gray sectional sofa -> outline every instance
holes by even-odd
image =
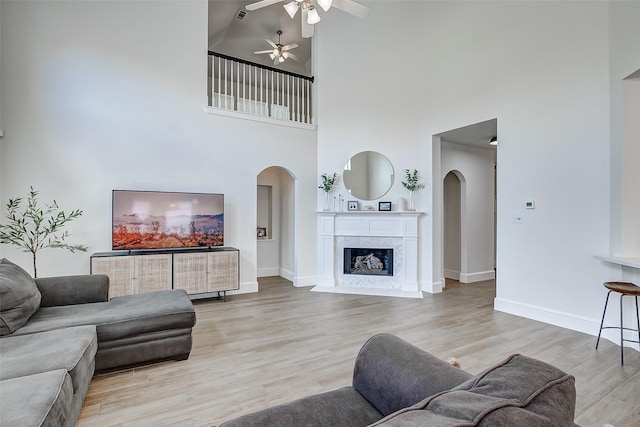
[[[352,386],[308,397],[242,416],[224,423],[221,427],[311,426],[346,427],[366,426],[451,427],[455,426],[506,427],[575,427],[574,418],[576,395],[574,377],[544,362],[521,355],[513,355],[477,375],[473,376],[390,334],[380,334],[369,339],[360,350],[355,363]]]
[[[33,279],[23,269],[3,258],[0,262],[0,427],[47,426],[74,426],[94,373],[171,359],[182,360],[188,358],[192,345],[192,328],[196,321],[194,307],[185,291],[173,290],[126,296],[108,300],[109,279],[103,275],[88,275]]]

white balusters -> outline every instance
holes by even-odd
[[[211,74],[210,95],[212,107],[260,116],[269,116],[275,119],[301,123],[312,123],[311,100],[312,79],[290,73],[232,58],[219,54],[211,54]]]

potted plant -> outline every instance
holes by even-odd
[[[64,240],[70,235],[67,231],[61,230],[69,222],[83,215],[83,211],[77,209],[67,213],[61,210],[54,199],[51,205],[45,204],[45,209],[39,206],[37,191],[30,187],[29,195],[26,200],[26,206],[21,210],[23,198],[10,199],[6,206],[7,212],[5,216],[6,224],[0,224],[0,243],[11,244],[21,247],[23,251],[32,253],[34,278],[37,277],[37,262],[36,257],[39,250],[46,248],[59,248],[66,249],[72,252],[88,250],[87,246],[70,244]]]
[[[412,172],[408,169],[404,170],[405,177],[405,181],[401,182],[404,187],[409,191],[409,202],[408,211],[415,211],[414,192],[419,189],[424,188],[424,184],[419,183],[419,173],[415,168]]]
[[[329,193],[333,188],[337,180],[337,175],[338,174],[334,173],[330,175],[326,173],[321,174],[322,184],[317,188],[323,189],[324,193],[324,202],[323,211],[330,211],[329,198]]]

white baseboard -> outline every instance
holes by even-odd
[[[434,293],[441,293],[443,289],[444,285],[444,280],[443,280],[439,282],[434,282],[420,281],[420,288],[423,292]]]
[[[591,335],[597,338],[600,324],[600,319],[595,319],[578,316],[564,312],[553,310],[500,298],[494,298],[494,307],[495,310],[546,323]],[[618,345],[620,344],[620,336],[618,330],[607,329],[603,331],[601,337],[610,341]],[[625,347],[629,347],[640,351],[638,344],[624,342]],[[596,342],[594,338],[594,347]]]
[[[461,273],[458,271],[444,269],[444,277],[450,279],[459,281]]]
[[[472,283],[482,281],[495,279],[495,273],[494,269],[489,271],[480,272],[472,273],[467,274],[461,272],[459,280],[462,283]]]
[[[257,277],[264,277],[279,276],[280,274],[280,269],[277,267],[268,267],[266,268],[258,268],[257,271]]]
[[[240,290],[227,291],[228,296],[229,295],[242,294],[247,293],[258,292],[258,283],[259,282],[256,281],[252,282],[244,282],[240,284],[239,289]]]
[[[458,271],[444,269],[444,277],[448,279],[456,280],[462,283],[472,283],[482,281],[495,279],[495,271],[493,270],[481,272],[469,273],[462,273]]]
[[[296,277],[292,280],[295,287],[301,287],[314,286],[318,284],[318,278],[315,276],[310,276],[304,277],[298,276],[300,277]]]
[[[279,269],[279,276],[284,278],[290,281],[294,282],[295,280],[295,276],[294,272],[284,269]]]

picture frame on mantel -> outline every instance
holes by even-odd
[[[391,211],[391,202],[379,202],[379,211]]]
[[[357,201],[348,201],[348,211],[357,211],[359,208],[359,202]]]

